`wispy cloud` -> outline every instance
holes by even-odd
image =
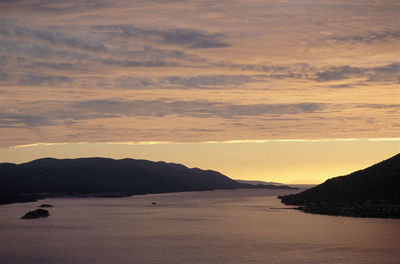
[[[86,112],[100,114],[118,114],[134,116],[150,116],[161,117],[173,115],[196,117],[211,117],[215,116],[223,118],[232,118],[244,116],[259,116],[267,114],[277,114],[275,115],[286,114],[311,113],[321,110],[322,104],[311,103],[289,104],[253,104],[249,105],[207,101],[147,101],[141,100],[127,101],[105,100],[93,100],[75,103],[71,107],[83,110]]]
[[[354,78],[362,78],[368,81],[373,82],[392,81],[397,82],[400,75],[400,62],[395,62],[397,63],[393,63],[381,66],[371,67],[353,67],[348,65],[340,66],[329,67],[323,70],[316,72],[316,76],[315,80],[321,82],[342,80]]]
[[[3,127],[15,127],[26,126],[30,127],[43,126],[47,126],[52,124],[51,119],[46,115],[41,115],[25,113],[14,113],[0,112],[0,126]]]
[[[198,76],[189,76],[185,77],[179,76],[169,76],[162,79],[161,82],[167,85],[171,85],[177,88],[181,87],[188,88],[199,88],[203,89],[210,88],[224,88],[228,87],[237,88],[246,83],[263,82],[266,75],[200,75]]]
[[[67,83],[71,83],[72,79],[68,77],[64,76],[47,76],[31,75],[27,74],[29,75],[24,75],[20,77],[17,84],[19,85],[34,86],[43,85],[50,86],[48,85],[54,86],[58,86]]]
[[[319,81],[325,81],[340,80],[350,78],[355,76],[359,76],[363,74],[364,70],[357,67],[352,67],[347,65],[345,66],[337,67],[333,67],[324,71],[321,71],[316,73],[317,79]]]
[[[375,43],[380,41],[384,41],[399,40],[400,38],[400,29],[396,29],[398,30],[386,30],[375,32],[367,32],[363,34],[358,34],[343,36],[337,36],[330,38],[339,42],[363,43],[365,43],[371,45]]]
[[[102,61],[104,64],[117,66],[126,67],[171,67],[178,66],[178,64],[174,62],[160,61],[146,61],[126,60],[118,60],[110,59],[106,59]]]
[[[0,1],[0,127],[1,145],[47,141],[61,142],[65,139],[72,141],[131,141],[133,136],[136,141],[199,141],[256,138],[267,139],[304,137],[321,138],[395,137],[398,129],[399,110],[398,103],[400,78],[398,13],[400,6],[392,1],[348,1],[344,0],[250,1],[245,5],[239,0],[206,2],[190,1],[148,1],[74,0],[68,1],[19,0],[15,1]]]
[[[109,1],[100,0],[96,1],[88,0],[78,0],[72,1],[54,0],[50,1],[42,0],[15,0],[7,1],[9,0],[4,0],[0,3],[2,7],[11,10],[25,10],[37,12],[42,14],[51,15],[55,15],[77,13],[83,13],[89,10],[106,8],[112,6]]]
[[[163,145],[202,144],[256,144],[272,142],[292,142],[307,143],[330,142],[337,142],[360,141],[360,142],[367,141],[386,141],[393,142],[400,141],[400,138],[336,138],[323,138],[319,139],[281,139],[259,140],[255,139],[241,140],[214,141],[194,142],[184,142],[162,141],[140,141],[136,142],[132,141],[122,142],[103,142],[100,144],[115,145]],[[53,146],[70,144],[89,145],[94,145],[93,143],[83,142],[75,142],[71,143],[38,143],[22,145],[18,145],[9,147],[10,148],[29,148],[43,146]]]
[[[90,51],[97,52],[101,52],[106,50],[105,46],[101,43],[93,41],[89,41],[81,37],[62,32],[60,28],[54,27],[49,27],[43,30],[33,29],[23,26],[17,25],[21,22],[15,23],[10,22],[10,20],[4,19],[0,19],[0,36],[11,38],[19,38],[24,40],[41,41],[51,44],[56,45],[63,46],[80,50]]]
[[[4,126],[25,126],[30,127],[56,125],[61,125],[77,121],[88,120],[102,119],[106,118],[110,119],[122,117],[152,117],[159,118],[173,116],[178,116],[194,118],[211,118],[216,117],[226,119],[257,117],[265,115],[273,115],[277,117],[281,115],[294,115],[306,113],[314,113],[323,110],[323,104],[311,103],[289,104],[236,104],[220,102],[204,101],[172,101],[154,100],[150,101],[140,100],[87,100],[89,101],[67,102],[58,101],[48,102],[35,102],[37,110],[24,109],[24,107],[18,110],[18,113],[0,112],[0,124]]]
[[[91,28],[101,31],[114,37],[132,38],[132,39],[156,43],[179,46],[183,46],[191,49],[204,48],[215,48],[228,47],[231,45],[221,39],[225,38],[225,34],[215,33],[209,33],[191,29],[168,29],[164,30],[155,28],[139,28],[132,25],[96,25]]]

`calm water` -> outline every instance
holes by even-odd
[[[275,196],[289,191],[263,190],[236,190],[232,191],[197,192],[137,196],[128,198],[58,199],[49,199],[33,203],[6,205],[0,206],[0,263],[7,263],[139,263],[169,263],[173,264],[188,263],[293,263],[300,264],[325,263],[343,264],[372,263],[370,264],[400,263],[400,220],[386,219],[366,219],[305,214],[296,210],[280,209],[284,207]],[[19,219],[26,211],[35,209],[40,203],[49,203],[55,205],[49,218],[28,220]],[[150,204],[157,201],[157,205]]]

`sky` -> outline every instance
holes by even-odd
[[[95,156],[143,158],[176,162],[218,170],[233,178],[286,182],[317,182],[370,165],[400,152],[400,2],[393,0],[349,0],[177,1],[114,1],[2,0],[0,4],[0,162],[23,162],[46,156],[67,157]]]

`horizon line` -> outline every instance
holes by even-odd
[[[121,145],[149,145],[188,144],[230,144],[253,143],[281,142],[324,142],[347,141],[400,141],[400,138],[322,138],[320,139],[265,139],[259,140],[255,139],[241,140],[234,140],[212,141],[189,142],[167,141],[121,141],[99,142],[43,142],[11,146],[5,148],[11,149],[16,148],[23,148],[41,146],[68,145],[66,144],[98,144]]]

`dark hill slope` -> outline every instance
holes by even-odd
[[[185,191],[195,191],[221,189],[254,188],[254,186],[239,183],[216,171],[206,170],[195,168],[190,169],[180,164],[129,159],[116,160],[103,158],[57,159],[48,158],[17,165],[8,163],[0,164],[0,203],[7,203],[29,201],[39,198],[53,196],[62,196],[66,195],[77,196],[93,195],[98,196],[123,196],[139,194]],[[261,186],[261,188],[268,188],[268,186]],[[272,188],[277,186],[269,186]]]
[[[323,183],[301,193],[283,196],[279,197],[283,203],[291,205],[301,205],[303,210],[311,212],[342,215],[396,217],[394,214],[386,212],[391,208],[399,214],[400,196],[400,153],[393,157],[365,169],[354,172],[346,176],[332,178]],[[359,213],[355,212],[357,210],[361,211]],[[377,210],[383,212],[374,212]]]

